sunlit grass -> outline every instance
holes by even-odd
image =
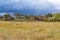
[[[3,40],[60,40],[60,22],[2,22],[1,20],[0,25],[0,39]]]

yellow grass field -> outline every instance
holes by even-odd
[[[60,40],[60,22],[8,22],[0,21],[0,40]]]

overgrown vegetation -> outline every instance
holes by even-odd
[[[0,40],[60,40],[60,22],[13,22],[9,21],[9,22],[4,21],[0,21]]]
[[[38,16],[30,15],[21,15],[18,13],[14,13],[14,15],[12,17],[10,14],[6,14],[2,16],[0,16],[0,20],[3,21],[21,21],[19,22],[28,21],[26,22],[31,21],[40,21],[53,22],[60,21],[60,13],[50,13],[43,15],[36,15]]]

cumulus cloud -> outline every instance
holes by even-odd
[[[55,8],[58,10],[60,10],[60,0],[49,0],[47,1],[53,4],[54,4]]]
[[[0,5],[4,5],[2,4],[7,5],[12,4],[10,5],[14,4],[14,6],[19,5],[20,6],[22,5],[25,6],[23,5],[30,6],[38,8],[40,7],[44,8],[47,8],[51,5],[49,4],[53,4],[57,9],[60,9],[60,0],[7,0],[3,1],[5,0],[0,0]]]
[[[2,7],[1,7],[2,5],[5,9],[9,8],[12,9],[10,8],[21,9],[25,9],[23,8],[32,9],[40,9],[53,11],[51,10],[60,10],[60,0],[7,0],[3,1],[5,0],[0,0],[0,8],[1,6],[0,10]]]
[[[5,13],[0,13],[0,15],[3,15],[7,13]]]

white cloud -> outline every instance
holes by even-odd
[[[0,13],[1,16],[7,14],[5,13]]]
[[[6,2],[3,0],[4,1],[0,0],[0,2],[1,6],[3,4],[5,5],[5,4],[9,5],[9,4],[13,6],[15,8],[19,7],[18,8],[19,10],[20,6],[22,8],[23,7],[27,7],[27,6],[38,9],[49,9],[47,8],[51,9],[49,8],[54,6],[57,10],[60,10],[60,0],[6,0]],[[12,5],[13,4],[15,5]],[[2,3],[2,4],[1,4],[1,3]]]
[[[28,6],[39,9],[45,8],[43,9],[48,8],[49,8],[50,4],[48,4],[48,0],[24,0],[26,1],[23,0],[25,4],[28,4]]]
[[[53,4],[54,4],[55,8],[58,10],[60,10],[60,0],[49,0],[47,1]]]
[[[14,0],[15,2],[19,2],[19,0]]]

